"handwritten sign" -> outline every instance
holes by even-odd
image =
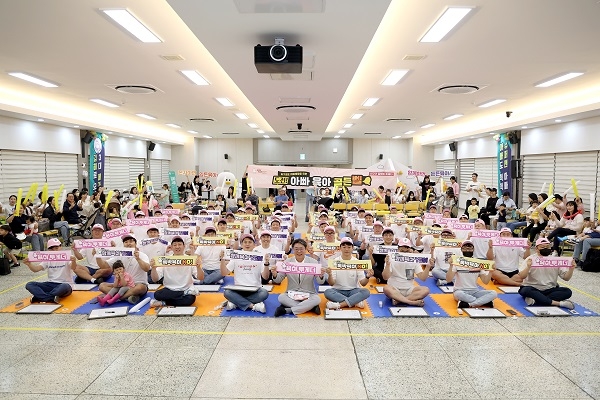
[[[431,256],[426,254],[404,253],[394,253],[389,255],[392,261],[396,262],[412,264],[428,264]]]
[[[451,222],[453,223],[448,224],[448,227],[454,230],[469,231],[474,229],[474,223],[455,222]]]
[[[74,247],[80,249],[88,248],[111,247],[112,245],[111,241],[106,239],[85,239],[83,240],[74,240]]]
[[[187,267],[196,265],[196,256],[176,255],[172,256],[158,256],[153,258],[155,262],[154,266],[161,267]]]
[[[259,253],[254,252],[240,251],[232,251],[229,256],[230,260],[252,261],[253,262],[263,262],[264,260],[264,255]]]
[[[493,238],[499,236],[500,232],[495,230],[474,229],[471,234],[471,238]]]
[[[114,229],[103,233],[103,238],[106,239],[111,239],[117,237],[121,237],[127,234],[130,234],[130,228],[126,227],[121,227],[123,228]]]
[[[494,261],[477,259],[475,258],[465,257],[454,255],[452,257],[452,262],[459,270],[460,268],[469,270],[474,269],[488,270],[492,270],[494,265]]]
[[[388,246],[379,244],[374,246],[373,247],[373,254],[383,254],[394,253],[398,250],[397,246]]]
[[[316,263],[298,263],[287,261],[282,262],[277,262],[277,273],[293,274],[312,275],[321,275],[321,265]]]
[[[189,230],[185,229],[176,229],[164,228],[163,231],[163,235],[168,236],[190,236],[190,234]]]
[[[314,244],[314,246],[316,251],[326,252],[333,251],[339,251],[340,249],[340,242],[318,242]]]
[[[161,209],[160,212],[164,215],[166,216],[171,215],[178,215],[180,214],[180,210],[178,209]]]
[[[194,237],[193,240],[193,244],[196,246],[225,246],[229,243],[228,242],[227,238],[223,237],[216,236],[212,237]]]
[[[42,262],[49,261],[47,262],[60,261],[70,261],[71,255],[71,251],[30,251],[27,256],[29,261],[34,262]]]
[[[214,221],[214,216],[210,215],[192,215],[191,218],[193,220],[202,223],[210,223]]]
[[[516,238],[502,237],[498,236],[493,239],[493,246],[508,247],[529,247],[529,244],[527,238]]]
[[[539,268],[541,267],[552,268],[568,268],[572,267],[572,258],[566,257],[550,257],[552,256],[546,257],[537,256],[532,258],[532,262],[531,266]]]
[[[96,257],[104,258],[119,257],[133,257],[135,249],[129,248],[100,248],[96,250]]]
[[[361,270],[367,270],[371,268],[371,264],[369,260],[359,260],[355,259],[349,260],[338,260],[328,259],[328,267],[333,270],[355,270],[353,269]]]
[[[443,247],[460,248],[462,244],[462,240],[458,239],[453,239],[437,238],[435,242],[435,246],[438,247]]]

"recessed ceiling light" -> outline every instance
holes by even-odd
[[[339,129],[338,134],[343,134],[347,131],[345,130],[340,130]]]
[[[489,135],[493,135],[496,133],[494,132],[490,132]]]
[[[260,134],[264,134],[266,132],[263,130],[257,129],[256,132]]]
[[[351,117],[351,119],[357,120],[355,119],[359,119],[365,114],[359,113],[355,114],[354,113]]]
[[[388,86],[392,86],[397,84],[409,71],[410,70],[393,70],[388,73],[388,74],[381,84],[381,85]]]
[[[248,116],[243,113],[235,113],[236,117],[240,118],[238,119],[244,119],[242,120],[248,119]]]
[[[128,136],[128,138],[133,138],[133,136]]]
[[[417,132],[413,130],[411,130],[404,133],[406,135],[411,134]]]
[[[572,72],[557,77],[541,83],[534,86],[537,87],[548,87],[577,77],[583,75],[583,73],[581,72]]]
[[[180,70],[181,73],[196,85],[204,86],[209,85],[209,82],[196,71],[194,70]]]
[[[45,120],[41,118],[38,118],[37,121],[40,122],[44,122]]]
[[[14,77],[45,87],[51,88],[58,87],[58,85],[42,79],[33,76],[22,72],[10,72],[8,74]]]
[[[221,98],[215,98],[215,100],[225,107],[229,107],[234,106],[234,102],[233,104],[229,99],[220,97]]]
[[[112,9],[110,10],[102,10],[105,14],[141,41],[145,43],[159,43],[163,41],[153,33],[145,26],[132,14],[127,9]]]
[[[431,123],[429,124],[428,124],[421,126],[422,129],[426,129],[434,126],[436,125]]]
[[[444,12],[420,40],[423,43],[435,43],[440,41],[473,9],[466,7],[449,7]]]
[[[340,135],[335,135],[334,138],[337,139],[341,137]]]
[[[114,132],[110,131],[107,131],[106,134],[111,134]]]
[[[454,114],[444,118],[444,120],[453,120],[461,117],[465,115],[462,114]]]
[[[527,126],[522,126],[521,129],[526,129],[529,127]]]
[[[212,137],[208,135],[204,135],[201,137],[208,139],[212,139]]]
[[[502,103],[506,101],[506,99],[495,99],[478,105],[478,107],[483,108],[491,107],[492,106]]]
[[[347,123],[349,124],[346,124],[342,127],[347,129],[352,127],[354,125],[351,123]]]
[[[78,128],[81,126],[77,125],[74,125],[73,128]]]
[[[258,128],[258,125],[254,123],[248,123],[247,125],[251,128],[255,129]]]
[[[563,121],[560,119],[557,119],[554,121],[558,123],[561,122]]]
[[[381,98],[368,98],[362,105],[365,107],[370,107],[376,104],[380,99]]]
[[[402,136],[393,136],[392,139],[397,139],[401,137]]]
[[[140,114],[136,114],[136,116],[150,120],[155,120],[156,118],[152,116],[147,114],[139,113]]]
[[[198,134],[198,132],[193,130],[189,130],[186,132],[193,134]]]
[[[180,128],[182,127],[176,124],[171,123],[167,123],[166,125],[173,128]]]
[[[97,98],[92,98],[94,99],[90,99],[90,101],[109,107],[114,108],[118,108],[119,106],[119,105]]]
[[[263,138],[268,139],[271,137],[268,135],[263,135]]]

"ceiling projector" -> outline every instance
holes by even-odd
[[[284,46],[284,38],[276,38],[274,45],[268,46],[258,45],[254,47],[254,62],[258,73],[301,73],[302,69],[303,51],[302,46],[298,45],[292,46]]]

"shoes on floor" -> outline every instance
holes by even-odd
[[[532,298],[528,297],[527,296],[524,300],[527,305],[530,306],[534,305],[535,304],[535,300]]]
[[[159,300],[152,299],[150,303],[150,307],[153,308],[159,308],[167,306],[165,305],[167,304],[163,301],[159,301]]]
[[[568,300],[567,300],[560,301],[560,307],[570,309],[568,310],[572,310],[575,308],[575,304],[572,301]]]
[[[286,313],[285,307],[282,305],[281,305],[277,307],[274,314],[275,317],[279,317],[285,315]]]
[[[332,309],[337,310],[341,308],[339,302],[335,302],[329,301],[326,304],[326,308],[328,309]]]
[[[264,303],[262,302],[258,303],[257,303],[252,307],[252,311],[259,312],[265,314],[266,312],[266,307]]]
[[[470,306],[467,302],[461,301],[459,301],[458,306],[458,308],[470,308]]]
[[[444,286],[448,284],[447,280],[442,279],[438,279],[436,283],[437,286]]]
[[[321,314],[320,306],[318,305],[314,307],[311,311],[316,314],[319,315]]]
[[[228,301],[225,307],[226,310],[229,311],[236,309],[237,309],[237,306],[233,303],[229,301]]]
[[[140,301],[140,297],[136,295],[132,295],[134,296],[130,296],[127,300],[130,304],[136,304]]]
[[[355,305],[357,307],[362,309],[365,308],[365,304],[364,301],[361,301]]]

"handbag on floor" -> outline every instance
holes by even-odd
[[[11,273],[10,263],[9,259],[5,257],[1,257],[0,260],[0,275],[7,275]]]

